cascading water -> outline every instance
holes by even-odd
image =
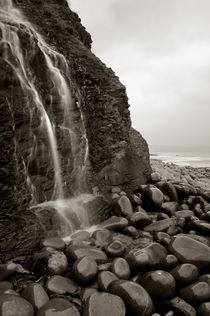
[[[41,159],[44,151],[48,151],[48,146],[51,155],[54,173],[54,186],[52,194],[50,198],[43,193],[44,197],[40,204],[40,199],[36,195],[36,186],[33,182],[32,176],[28,173],[27,176],[27,183],[30,188],[32,197],[32,207],[42,209],[46,207],[50,207],[57,210],[65,227],[60,234],[66,235],[78,228],[88,226],[88,217],[85,209],[83,205],[83,199],[86,202],[92,199],[92,195],[82,195],[70,199],[68,193],[65,189],[65,183],[62,178],[62,170],[61,163],[56,136],[56,130],[60,129],[64,134],[67,130],[68,138],[71,147],[73,167],[72,168],[77,176],[76,182],[78,182],[77,187],[84,177],[85,169],[88,158],[88,143],[85,131],[84,119],[80,107],[80,99],[76,104],[79,111],[85,143],[84,158],[81,166],[77,166],[77,157],[75,157],[77,151],[76,136],[72,128],[71,109],[74,105],[74,101],[71,95],[68,66],[64,56],[60,54],[47,44],[41,36],[26,19],[20,11],[14,7],[11,0],[0,0],[0,13],[1,47],[3,47],[3,59],[9,65],[16,75],[20,83],[21,88],[27,100],[31,127],[34,123],[34,117],[38,115],[40,121],[37,128],[38,132],[38,136],[31,128],[29,132],[31,134],[31,146],[30,153],[24,163],[25,169],[32,164],[34,157]],[[47,75],[50,79],[51,89],[48,99],[48,107],[47,110],[43,98],[42,88],[36,78],[33,67],[30,63],[29,57],[21,44],[20,33],[24,35],[41,55],[43,59]],[[53,103],[59,103],[61,116],[59,124],[54,122],[53,117]],[[47,142],[45,139],[45,133],[47,133]]]

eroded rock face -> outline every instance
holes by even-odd
[[[148,146],[140,134],[132,129],[131,125],[128,100],[124,87],[111,69],[109,69],[91,53],[91,37],[80,23],[79,17],[69,9],[67,1],[21,0],[15,0],[15,6],[20,9],[48,45],[61,56],[56,62],[69,88],[70,97],[68,115],[63,112],[58,91],[42,48],[38,45],[36,36],[26,27],[15,22],[14,27],[19,38],[20,47],[22,51],[27,74],[30,78],[29,72],[35,78],[34,83],[42,103],[54,127],[60,159],[64,195],[68,197],[74,192],[87,190],[91,191],[93,187],[98,186],[101,191],[105,192],[113,185],[118,185],[128,190],[146,182],[151,172],[149,161]],[[7,236],[15,242],[11,246],[18,253],[19,247],[27,249],[32,247],[35,242],[33,236],[39,236],[39,228],[30,212],[26,213],[29,204],[34,198],[39,202],[51,199],[55,188],[54,183],[54,169],[46,131],[43,127],[43,120],[38,109],[34,105],[33,94],[25,91],[24,86],[14,68],[8,62],[4,54],[0,54],[0,70],[2,79],[0,85],[0,109],[1,125],[0,129],[2,137],[0,160],[1,164],[1,181],[0,185],[2,200],[1,211],[4,216],[4,226],[0,237]],[[70,115],[75,148],[69,141],[69,132],[62,120]],[[0,47],[11,59],[14,52],[4,41],[0,32]],[[7,239],[2,246],[2,256],[9,257]],[[12,231],[10,221],[11,215],[16,218],[17,228]],[[77,181],[83,170],[80,166],[85,166],[85,174]],[[20,247],[15,245],[16,240],[20,240]],[[62,54],[66,58],[67,65],[63,60]],[[22,238],[18,233],[21,227]],[[30,227],[29,231],[24,227]]]

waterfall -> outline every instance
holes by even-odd
[[[48,144],[52,159],[54,174],[54,188],[51,198],[45,198],[44,203],[39,203],[35,196],[35,185],[27,173],[27,182],[31,189],[33,208],[37,207],[52,207],[56,209],[68,228],[64,230],[66,235],[67,234],[79,226],[88,226],[88,219],[81,202],[84,196],[77,197],[72,200],[69,196],[65,196],[64,188],[65,184],[62,177],[62,170],[61,163],[56,136],[56,128],[65,131],[67,130],[73,156],[73,170],[77,162],[75,143],[76,134],[72,128],[71,109],[75,103],[71,95],[70,84],[67,79],[69,76],[69,68],[64,56],[60,54],[47,44],[44,39],[27,20],[20,10],[14,7],[11,0],[0,0],[0,23],[1,39],[0,43],[3,48],[3,57],[14,72],[19,80],[21,88],[29,101],[27,102],[30,115],[31,124],[33,124],[34,113],[39,113],[40,122],[39,129],[43,138],[47,133]],[[52,93],[49,97],[51,106],[55,102],[59,103],[60,110],[63,116],[59,124],[55,126],[54,122],[45,106],[39,85],[28,62],[26,61],[24,47],[22,47],[19,35],[20,31],[29,37],[30,43],[38,48],[43,58],[45,67],[53,87]],[[85,142],[84,159],[81,167],[76,169],[77,179],[78,183],[83,178],[88,157],[88,142],[85,130],[84,120],[79,99],[76,104],[80,114],[81,125],[84,131],[83,136]],[[45,144],[40,145],[40,141],[34,133],[31,137],[32,141],[32,148],[29,156],[29,160],[40,151],[36,148],[42,148]],[[70,214],[76,214],[76,209],[79,210],[77,217],[79,224],[73,225]],[[85,201],[92,199],[92,196],[85,195]],[[25,167],[28,163],[24,161]]]

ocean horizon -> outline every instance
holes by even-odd
[[[206,168],[206,167],[210,168],[210,147],[194,147],[174,146],[154,145],[149,145],[150,155],[150,159],[161,160],[162,162],[169,163],[173,163],[180,166],[190,166],[196,168],[202,168],[200,167]]]

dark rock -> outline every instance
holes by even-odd
[[[123,279],[125,280],[129,279],[130,275],[130,268],[128,262],[123,258],[117,258],[112,262],[111,266],[111,270],[119,279]]]
[[[80,283],[86,283],[92,281],[96,278],[98,271],[98,269],[96,261],[91,257],[85,256],[75,261],[75,262],[72,268],[73,275],[75,280]]]
[[[134,238],[138,237],[139,234],[137,229],[135,228],[137,227],[131,226],[127,226],[129,227],[125,227],[122,232],[125,234]]]
[[[177,256],[171,255],[173,254],[168,254],[163,261],[162,266],[167,269],[171,269],[177,266],[178,265],[178,261],[176,257]]]
[[[199,277],[198,281],[203,281],[207,283],[208,283],[209,287],[210,285],[210,274],[204,274]]]
[[[131,203],[128,197],[126,196],[121,196],[114,204],[114,210],[115,214],[119,216],[130,217],[133,213],[133,208]]]
[[[162,182],[162,181],[158,183],[157,186],[163,193],[169,197],[171,201],[176,201],[177,203],[178,199],[178,196],[174,185],[170,182]]]
[[[55,315],[64,316],[68,315],[75,316],[80,316],[80,314],[76,307],[71,303],[67,300],[62,298],[54,298],[50,300],[37,312],[36,316],[42,316]]]
[[[29,301],[36,311],[37,310],[38,310],[43,306],[49,301],[49,298],[45,290],[40,284],[36,283],[33,283],[28,285],[23,289],[22,296],[28,301]]]
[[[125,251],[125,247],[124,247],[123,243],[118,240],[113,240],[111,243],[104,247],[105,251],[106,252],[108,256],[115,257],[121,256],[124,252]]]
[[[79,289],[76,283],[69,279],[65,277],[57,275],[55,275],[51,277],[50,278],[46,283],[45,287],[48,293],[51,294],[59,294],[63,295],[68,294],[73,294],[77,293],[78,289]]]
[[[147,210],[153,211],[154,210],[159,209],[163,202],[163,194],[159,189],[154,186],[148,186],[144,189],[143,194],[143,201],[145,206]]]
[[[179,311],[177,312],[181,314],[179,315],[191,316],[195,316],[197,315],[196,311],[191,305],[186,302],[181,298],[176,296],[177,297],[174,297],[168,301],[167,302],[170,306],[174,307],[176,311]]]
[[[197,303],[201,303],[206,301],[210,299],[210,287],[208,283],[201,281],[197,281],[199,282],[193,283],[182,288],[178,291],[178,295],[183,299],[188,302],[193,304]]]
[[[134,213],[133,214],[129,219],[129,225],[132,225],[137,227],[140,228],[144,227],[152,223],[152,220],[151,219],[146,212],[139,211]]]
[[[83,248],[79,248],[76,246],[70,246],[66,248],[66,253],[69,259],[69,260],[74,261],[83,257],[88,256],[92,258],[98,263],[103,263],[107,262],[108,259],[105,253],[102,251],[98,249],[91,247]]]
[[[178,237],[173,237],[171,242],[169,246],[169,251],[176,256],[181,263],[191,263],[197,266],[202,271],[207,269],[210,268],[210,247],[209,247],[198,241],[194,240],[191,238],[183,236],[176,236]]]
[[[177,284],[182,285],[188,284],[193,282],[197,280],[199,276],[199,272],[198,268],[194,265],[192,264],[187,263],[179,265],[170,271],[170,272],[176,280]]]
[[[9,263],[5,264],[0,264],[0,281],[4,280],[13,275],[17,272],[17,265],[14,263]]]
[[[84,311],[84,316],[108,316],[106,315],[115,316],[125,316],[126,311],[124,301],[118,296],[107,293],[93,293],[86,302],[85,304]]]
[[[0,281],[0,293],[4,293],[2,292],[9,290],[13,290],[13,284],[11,282],[7,281]]]
[[[119,231],[126,227],[127,225],[128,227],[128,221],[127,219],[122,217],[113,216],[111,217],[107,220],[101,224],[100,225],[101,228],[103,228],[115,231]]]
[[[113,282],[112,282],[110,286],[110,292],[121,297],[125,304],[128,315],[141,316],[150,316],[154,311],[154,306],[150,296],[144,288],[135,282],[123,280],[117,280]]]
[[[34,314],[34,310],[31,304],[26,300],[16,295],[4,294],[0,294],[0,315],[9,316],[33,316]]]
[[[173,295],[175,291],[176,283],[174,277],[168,272],[161,270],[158,270],[154,271],[148,272],[139,277],[137,281],[140,285],[144,287],[147,292],[153,297],[160,299],[167,299]]]
[[[198,310],[198,315],[201,316],[209,316],[210,314],[210,301],[202,303],[201,303]]]
[[[116,280],[118,279],[117,275],[109,271],[103,271],[99,273],[98,276],[97,280],[100,288],[102,290],[100,291],[108,292],[108,289],[111,283]]]

